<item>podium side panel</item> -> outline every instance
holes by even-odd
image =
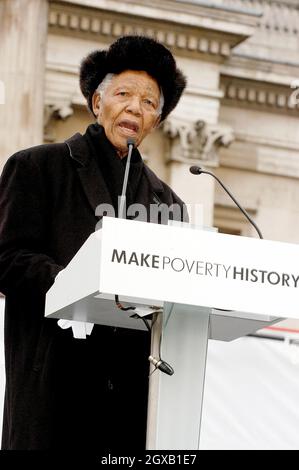
[[[101,259],[101,233],[99,231],[90,235],[89,237],[65,269],[60,272],[53,285],[48,292],[46,298],[45,316],[49,317],[53,314],[66,307],[93,293],[97,293],[99,288]]]

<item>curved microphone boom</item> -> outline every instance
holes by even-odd
[[[191,166],[189,169],[191,173],[195,175],[202,174],[207,174],[211,176],[217,180],[217,181],[222,187],[234,202],[243,214],[247,219],[253,226],[257,232],[259,236],[260,239],[263,239],[262,233],[255,223],[249,215],[246,210],[242,208],[242,207],[228,189],[216,175],[211,172],[202,169],[201,167],[197,166]]]

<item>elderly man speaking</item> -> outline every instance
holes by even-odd
[[[146,332],[96,325],[86,340],[74,338],[72,329],[61,329],[55,320],[44,319],[45,295],[59,272],[66,266],[96,227],[99,220],[95,212],[97,206],[103,203],[110,204],[118,212],[118,197],[121,193],[127,155],[127,139],[134,139],[135,147],[133,151],[127,191],[127,205],[138,202],[148,208],[150,204],[183,205],[182,200],[143,163],[137,148],[143,140],[176,106],[186,85],[185,77],[178,68],[170,51],[153,39],[139,36],[124,36],[113,43],[108,50],[97,50],[88,55],[82,62],[80,72],[80,87],[97,122],[88,126],[84,136],[78,133],[63,143],[42,145],[20,151],[9,158],[3,171],[0,183],[0,291],[6,296],[5,329],[6,386],[3,427],[2,449],[70,450],[145,449],[150,334]]]

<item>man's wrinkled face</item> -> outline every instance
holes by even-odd
[[[156,81],[144,71],[135,71],[129,70],[113,76],[111,81],[103,93],[102,98],[96,91],[93,97],[93,110],[97,118],[97,122],[104,127],[106,136],[118,152],[121,157],[127,154],[127,138],[134,138],[137,147],[142,141],[157,125],[160,119],[159,111],[160,99],[160,92],[159,87]]]

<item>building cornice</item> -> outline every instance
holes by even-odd
[[[252,14],[261,15],[262,10],[266,7],[270,9],[274,7],[279,8],[283,8],[287,7],[292,9],[299,10],[298,0],[234,0],[178,0],[179,2],[186,3],[191,3],[199,5],[208,5],[212,8],[220,8],[231,10],[237,10],[245,12],[249,12]]]
[[[198,3],[189,2],[185,3],[174,0],[121,0],[50,0],[50,3],[56,3],[68,5],[74,5],[91,8],[99,10],[121,14],[130,12],[134,16],[136,16],[158,20],[172,20],[176,23],[181,23],[185,25],[191,25],[199,27],[216,27],[217,29],[240,33],[240,28],[248,26],[256,26],[256,17],[261,15],[255,9],[233,8],[228,8],[227,5],[215,4],[214,2],[202,1]]]
[[[257,8],[257,1],[253,4],[249,5],[249,4],[246,5],[243,0],[177,0],[177,2],[187,4],[194,4],[199,6],[205,6],[212,9],[218,9],[220,8],[232,12],[236,12],[248,14],[252,16],[256,16],[258,17],[262,15],[261,8]]]
[[[286,5],[286,6],[290,6],[294,7],[299,10],[299,7],[298,0],[268,0],[268,3],[275,4],[277,4],[281,6]]]
[[[258,23],[256,31],[253,37],[236,48],[233,55],[242,56],[250,61],[254,60],[271,64],[275,67],[280,65],[288,67],[291,66],[299,67],[298,41],[299,35],[299,4],[298,0],[293,2],[289,1],[259,0],[247,0],[253,5],[261,9],[262,15]],[[229,0],[234,3],[243,3],[243,0]]]
[[[299,4],[297,0],[290,0],[286,1],[278,0],[269,0],[265,2],[264,0],[258,0],[258,3],[263,12],[263,14],[259,25],[261,29],[265,29],[269,32],[281,33],[285,35],[299,35],[299,26],[298,22],[299,18]]]
[[[130,0],[121,2],[100,0],[53,0],[50,2],[49,27],[50,33],[70,34],[88,39],[95,38],[109,42],[124,34],[143,34],[157,38],[168,47],[178,49],[182,53],[186,52],[193,53],[217,55],[226,57],[230,55],[231,49],[254,33],[257,19],[251,15],[237,12],[233,13],[221,9],[213,10],[192,4],[189,8],[172,0],[154,1],[149,2]]]
[[[278,61],[274,62],[270,61],[262,60],[257,57],[251,57],[238,54],[234,54],[225,61],[225,63],[221,64],[221,74],[243,79],[263,81],[271,83],[275,85],[281,85],[289,87],[293,80],[299,79],[299,64],[289,63]]]
[[[270,111],[286,113],[290,115],[299,115],[299,99],[298,103],[294,103],[294,90],[290,86],[286,86],[255,80],[244,79],[222,74],[221,77],[221,89],[223,92],[222,104],[226,105],[251,108]]]

